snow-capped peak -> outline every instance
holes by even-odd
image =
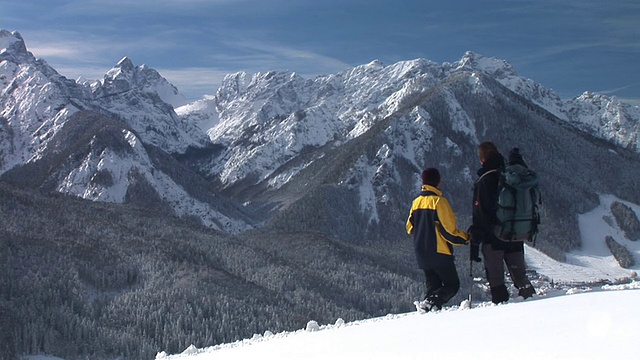
[[[376,59],[365,65],[365,67],[373,68],[377,68],[377,69],[385,67],[384,66],[384,64],[378,59]]]
[[[108,80],[114,80],[117,78],[128,77],[133,76],[135,71],[135,67],[132,61],[128,57],[124,57],[111,69],[104,75],[103,83]]]
[[[494,77],[498,80],[508,77],[518,76],[514,69],[507,61],[490,57],[486,57],[471,51],[467,51],[459,61],[452,64],[450,70],[453,71],[459,71],[463,70],[481,72],[490,76]]]
[[[0,28],[0,62],[7,60],[15,63],[30,62],[35,61],[35,57],[29,52],[28,52],[24,41],[19,32],[15,31],[11,32]]]
[[[156,93],[162,101],[171,105],[175,108],[187,104],[187,100],[183,95],[179,93],[178,89],[164,78],[154,69],[144,64],[139,66],[135,66],[132,60],[125,56],[111,69],[105,75],[101,81],[93,86],[95,92],[101,84],[102,90],[107,90],[107,93],[120,93],[135,88],[141,89],[146,92],[151,93]]]
[[[26,53],[26,47],[23,39],[19,32],[15,31],[14,32],[10,32],[6,30],[0,30],[0,54],[4,54],[4,53],[9,51],[17,53]]]
[[[134,68],[134,65],[131,59],[126,56],[125,56],[118,62],[116,66],[124,69],[131,70],[131,72]]]

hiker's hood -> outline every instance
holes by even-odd
[[[506,167],[504,172],[505,180],[509,185],[514,186],[525,188],[533,187],[538,181],[537,176],[535,172],[522,165],[518,164],[514,164]]]

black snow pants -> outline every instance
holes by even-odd
[[[435,305],[440,308],[456,294],[460,287],[460,280],[453,260],[449,263],[447,263],[426,269],[423,269],[425,274],[427,291],[425,298]]]
[[[520,289],[520,295],[526,298],[534,294],[534,290],[526,274],[526,267],[523,249],[506,250],[496,249],[490,244],[482,244],[482,250],[487,278],[491,289],[492,299],[494,303],[506,302],[509,298],[509,294],[506,288],[504,274],[504,264],[506,264],[509,273],[515,287]]]

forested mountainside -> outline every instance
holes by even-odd
[[[118,356],[135,359],[151,358],[159,351],[178,352],[192,344],[203,346],[236,340],[267,329],[277,331],[299,329],[312,317],[325,322],[333,322],[337,316],[352,320],[410,310],[412,298],[421,292],[419,277],[411,262],[404,261],[404,252],[410,251],[409,241],[399,243],[384,254],[374,248],[356,246],[318,233],[293,231],[282,234],[247,233],[239,237],[217,232],[198,224],[139,207],[85,201],[64,195],[44,196],[0,185],[0,213],[3,225],[0,234],[0,348],[2,355],[47,353],[70,358],[112,358]]]

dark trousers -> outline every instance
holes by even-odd
[[[456,294],[460,287],[460,280],[454,263],[452,260],[451,263],[442,265],[435,267],[424,269],[427,293],[425,299],[430,300],[435,305],[440,308]]]
[[[532,288],[531,284],[526,274],[526,267],[523,250],[507,251],[499,249],[495,249],[491,244],[482,244],[482,250],[487,278],[491,287],[492,297],[494,302],[502,302],[508,300],[509,295],[506,289],[504,275],[504,264],[506,264],[511,278],[515,287],[519,289]]]

